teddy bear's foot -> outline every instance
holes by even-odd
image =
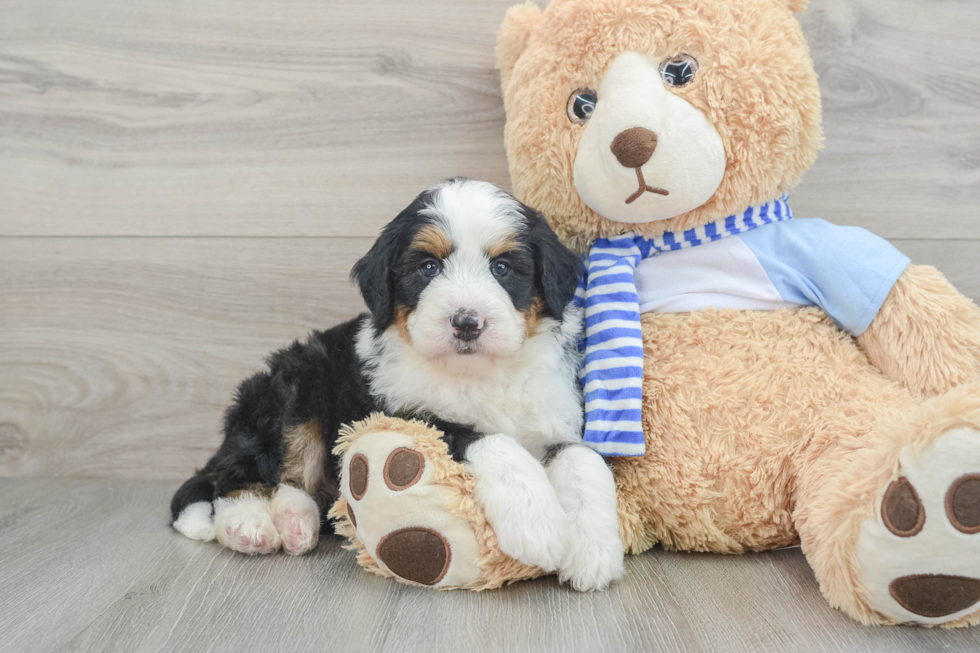
[[[367,553],[379,567],[401,580],[432,587],[469,585],[479,577],[479,552],[472,528],[447,508],[455,499],[449,489],[435,482],[436,466],[419,451],[410,437],[401,433],[382,431],[361,436],[348,451],[343,463],[341,484],[347,515]]]
[[[232,499],[219,499],[215,504],[214,526],[216,539],[227,548],[250,555],[271,553],[279,550],[281,543],[280,536],[274,524],[270,508],[270,502],[265,498],[250,496],[245,496]]]
[[[888,484],[879,497],[876,514],[862,524],[856,551],[860,579],[868,593],[867,601],[872,609],[894,621],[933,625],[963,620],[980,611],[980,431],[969,428],[956,428],[921,446],[906,446],[899,454],[899,477]]]
[[[274,525],[280,537],[284,552],[293,555],[300,555],[308,552],[314,548],[318,541],[320,522],[320,513],[316,502],[306,492],[282,483],[277,490],[271,502],[271,512]]]
[[[515,580],[540,576],[542,571],[505,556],[498,545],[496,536],[476,501],[475,481],[460,463],[453,461],[439,431],[423,424],[376,415],[343,430],[334,453],[342,457],[341,478],[341,496],[328,515],[335,520],[337,532],[350,540],[351,547],[359,551],[358,562],[369,571],[408,583],[442,589],[458,588],[477,589],[493,588]]]

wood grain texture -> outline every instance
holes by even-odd
[[[203,464],[219,443],[221,416],[239,382],[261,368],[266,355],[317,328],[324,328],[353,317],[364,308],[347,277],[354,260],[370,247],[368,239],[229,239],[185,238],[148,239],[0,238],[0,331],[5,335],[0,348],[0,474],[176,478]]]
[[[0,479],[0,587],[0,632],[4,649],[21,653],[57,651],[380,651],[398,653],[457,651],[734,651],[851,651],[901,653],[928,650],[975,651],[980,644],[980,629],[945,631],[899,627],[874,629],[861,626],[826,605],[798,548],[757,555],[731,556],[668,553],[658,550],[627,558],[627,577],[605,593],[581,594],[559,586],[553,576],[489,592],[437,592],[400,585],[364,573],[335,538],[326,538],[312,555],[247,557],[208,543],[186,540],[168,527],[165,506],[175,483],[68,480]]]
[[[433,593],[366,576],[333,539],[308,557],[248,558],[180,537],[166,526],[166,507],[174,486],[217,447],[221,415],[235,387],[276,347],[359,313],[361,303],[345,278],[380,228],[424,186],[458,173],[509,186],[502,140],[504,117],[492,52],[497,27],[510,0],[362,0],[353,4],[330,0],[3,0],[0,11],[0,477],[0,507],[0,649],[15,651],[471,650],[860,651],[978,650],[980,630],[864,629],[826,605],[799,550],[733,557],[652,553],[628,559],[629,576],[609,592],[582,596],[543,579],[488,593]],[[974,0],[814,0],[802,19],[824,92],[827,148],[792,199],[797,214],[871,228],[920,262],[937,265],[967,296],[980,300],[980,154],[980,5]]]
[[[7,0],[0,33],[0,235],[287,235],[370,236],[419,190],[447,176],[463,174],[509,186],[502,142],[504,116],[493,59],[494,36],[510,0],[400,2],[377,0],[348,3],[307,0],[207,0],[202,2],[93,0]],[[812,49],[825,99],[826,150],[793,197],[797,213],[870,228],[886,238],[980,238],[980,47],[980,4],[971,0],[814,0],[801,20]]]
[[[0,416],[0,475],[183,479],[204,462],[219,443],[221,416],[239,382],[261,368],[264,356],[315,329],[329,327],[362,311],[362,305],[346,276],[355,259],[370,247],[371,239],[278,238],[0,238]],[[896,245],[918,262],[936,264],[967,296],[980,300],[980,246],[970,241],[896,241]]]

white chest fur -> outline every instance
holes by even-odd
[[[372,394],[381,399],[389,412],[426,411],[444,420],[472,426],[484,434],[502,433],[513,437],[533,455],[540,459],[548,446],[556,442],[580,441],[583,418],[581,389],[576,377],[579,361],[576,346],[582,323],[581,311],[569,307],[563,321],[543,320],[537,333],[528,339],[517,355],[506,359],[477,356],[459,356],[436,360],[423,359],[393,328],[377,335],[367,321],[358,334],[357,353],[365,364]]]

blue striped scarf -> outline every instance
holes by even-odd
[[[642,456],[645,450],[642,417],[643,344],[637,293],[633,273],[640,260],[668,251],[680,250],[748,231],[763,225],[793,219],[786,194],[780,200],[748,208],[745,212],[680,233],[667,232],[651,239],[629,234],[596,240],[583,264],[584,274],[576,293],[575,306],[584,307],[586,324],[584,344],[585,356],[580,376],[584,385],[585,401],[585,442],[601,454],[608,456]]]

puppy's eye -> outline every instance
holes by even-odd
[[[502,260],[496,260],[491,265],[491,271],[494,276],[500,278],[508,275],[511,270],[510,264]]]
[[[421,263],[419,270],[424,277],[431,278],[437,276],[442,271],[442,267],[440,263],[434,259],[428,259]]]
[[[686,54],[680,54],[662,62],[659,69],[664,82],[667,86],[676,87],[684,86],[693,81],[700,65],[695,58]]]
[[[598,100],[596,92],[590,88],[579,88],[572,93],[567,103],[567,114],[572,123],[583,125],[591,118]]]

